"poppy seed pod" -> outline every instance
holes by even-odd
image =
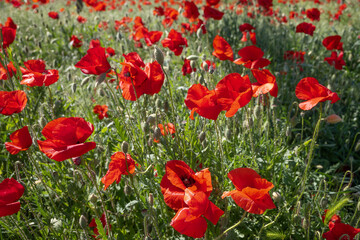
[[[154,54],[153,52],[155,60],[162,66],[163,66],[164,62],[164,55],[162,51],[157,47],[155,45],[154,50]]]
[[[80,225],[82,229],[86,229],[88,225],[88,222],[85,216],[83,215],[81,215],[79,219],[79,225]]]
[[[128,153],[129,144],[125,141],[123,141],[121,147],[122,150],[125,154]]]

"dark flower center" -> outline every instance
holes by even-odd
[[[193,178],[189,177],[182,177],[181,179],[184,184],[187,188],[190,187],[195,184],[195,180]]]

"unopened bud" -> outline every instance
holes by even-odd
[[[160,139],[161,135],[161,130],[158,126],[155,130],[154,134],[154,138],[156,139]]]
[[[99,88],[99,94],[101,97],[105,97],[106,95],[106,94],[105,90],[101,88],[100,90]]]
[[[152,114],[150,115],[149,115],[147,119],[147,123],[151,124],[149,125],[154,125],[156,120],[156,114]]]
[[[126,141],[123,141],[121,147],[123,153],[124,151],[125,155],[128,151],[129,145]]]
[[[201,53],[202,51],[202,46],[200,44],[197,49],[198,53]]]
[[[196,62],[193,60],[191,60],[190,63],[191,68],[194,69],[196,66]]]
[[[149,205],[152,206],[153,206],[154,198],[153,194],[151,193],[149,193],[148,200]]]
[[[297,225],[301,223],[301,217],[297,214],[296,214],[293,219],[295,224]]]
[[[286,129],[286,132],[285,134],[288,138],[291,134],[291,128],[289,125]]]
[[[91,203],[95,204],[97,202],[98,198],[95,194],[91,193],[93,194],[90,194],[89,198],[88,198]]]
[[[358,152],[360,149],[360,140],[359,140],[356,145],[355,148],[355,152]]]
[[[75,93],[77,88],[77,84],[75,83],[74,82],[71,86],[72,92]]]
[[[85,216],[83,215],[81,215],[79,219],[79,225],[80,225],[82,229],[86,229],[88,225],[88,222]]]
[[[279,192],[273,192],[272,195],[274,202],[279,203],[281,200],[281,196]]]
[[[154,53],[154,57],[157,62],[162,66],[164,63],[164,55],[162,51],[157,47],[155,45]]]
[[[145,132],[143,133],[148,133],[150,129],[149,126],[148,122],[143,122],[142,125],[142,130]]]
[[[125,195],[129,195],[131,192],[131,188],[126,184],[124,188],[124,193]]]
[[[306,230],[308,229],[309,225],[309,220],[306,218],[304,218],[302,222],[302,228]]]
[[[202,64],[204,71],[208,71],[209,66],[207,62],[205,60]]]
[[[81,82],[81,86],[83,86],[89,82],[90,78],[91,77],[88,77],[84,78]]]
[[[202,131],[199,135],[199,139],[201,143],[202,142],[204,141],[206,136],[205,132]]]
[[[325,197],[323,197],[320,201],[320,206],[323,210],[324,209],[326,208],[328,203],[328,199]]]
[[[52,174],[53,178],[57,181],[59,179],[59,175],[57,171],[53,171]]]
[[[325,118],[325,121],[330,124],[334,124],[338,123],[342,121],[342,118],[339,116],[335,114],[333,114],[329,115],[329,116]]]
[[[210,64],[209,69],[209,73],[212,74],[213,74],[215,70],[212,64],[211,66]]]
[[[230,129],[227,129],[225,133],[226,138],[229,140],[233,139],[232,138],[232,133]]]
[[[156,107],[159,109],[161,109],[162,105],[162,103],[160,99],[157,99],[155,103]]]

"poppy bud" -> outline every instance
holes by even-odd
[[[254,110],[254,115],[256,118],[260,117],[261,112],[261,108],[260,105],[257,105],[255,106],[253,112]]]
[[[360,201],[358,201],[357,206],[357,210],[360,211]]]
[[[297,123],[297,119],[295,114],[290,120],[290,123],[292,127],[295,127]]]
[[[156,120],[156,114],[152,114],[150,115],[149,115],[147,119],[147,123],[151,124],[149,125],[154,125]]]
[[[153,144],[153,139],[150,137],[147,142],[147,143],[150,148]]]
[[[77,86],[76,83],[73,83],[71,86],[72,92],[75,93],[76,91]]]
[[[205,132],[202,131],[199,135],[199,139],[201,143],[202,142],[204,141],[206,136]]]
[[[151,193],[149,193],[148,200],[149,205],[152,206],[153,206],[154,198],[153,194]]]
[[[52,174],[53,178],[57,181],[59,179],[59,175],[57,171],[53,171]]]
[[[164,62],[164,55],[162,51],[156,46],[155,45],[154,53],[154,57],[157,62],[162,66],[163,66]]]
[[[90,194],[89,198],[88,198],[91,203],[95,204],[97,202],[98,198],[98,196],[92,193],[93,194]]]
[[[106,78],[106,73],[101,73],[101,74],[97,76],[96,81],[95,87],[99,86],[103,81],[104,83],[104,81]]]
[[[360,140],[359,140],[356,145],[355,148],[355,152],[358,152],[360,149]]]
[[[191,61],[192,60],[196,60],[200,57],[196,55],[191,55],[187,57],[186,58],[186,59]]]
[[[325,209],[326,208],[328,203],[328,199],[325,197],[324,197],[320,200],[320,204],[321,208]]]
[[[286,134],[285,132],[286,137],[290,137],[291,135],[291,128],[289,125],[286,129]]]
[[[106,95],[106,94],[105,90],[101,88],[100,90],[99,88],[99,94],[101,97],[105,97]]]
[[[201,53],[202,51],[202,46],[200,44],[197,49],[198,53]]]
[[[209,66],[208,65],[206,61],[205,60],[202,64],[204,71],[208,71]]]
[[[155,103],[156,106],[159,110],[162,106],[162,104],[160,99],[157,99]]]
[[[302,119],[304,117],[305,113],[305,111],[301,111],[300,115]]]
[[[305,217],[302,221],[302,228],[306,230],[307,230],[310,224],[309,225],[309,220],[306,218]]]
[[[154,134],[154,138],[156,139],[160,139],[161,135],[161,130],[158,126],[155,130]]]
[[[281,196],[279,192],[273,192],[272,195],[274,202],[279,203],[280,202],[282,197]]]
[[[123,141],[121,147],[122,150],[125,154],[128,153],[129,144],[125,141]]]
[[[168,112],[170,106],[169,105],[168,101],[165,101],[164,104],[164,111],[167,112]]]
[[[197,68],[196,67],[196,62],[193,60],[191,60],[190,63],[190,67],[193,69]]]
[[[125,195],[129,195],[131,192],[131,188],[126,184],[124,188],[124,193]]]
[[[296,214],[293,219],[295,224],[298,225],[300,222],[301,224],[301,217],[297,214]]]
[[[316,239],[320,239],[318,240],[322,239],[321,234],[319,231],[316,231],[315,234]]]
[[[202,35],[202,28],[200,28],[198,29],[196,35],[197,33],[197,38],[200,39]]]
[[[90,78],[91,77],[85,77],[81,82],[81,84],[79,85],[83,86],[89,82]]]
[[[342,121],[342,118],[339,116],[335,114],[333,114],[329,115],[329,116],[325,118],[325,121],[330,124],[334,124],[338,123]]]
[[[83,215],[81,215],[79,219],[79,225],[80,225],[82,229],[86,229],[88,225],[88,222],[85,216]]]
[[[215,73],[213,72],[215,71],[213,66],[211,64],[209,68],[209,73],[211,74]]]
[[[229,129],[227,129],[225,133],[226,138],[229,140],[231,140],[232,136],[231,130]]]

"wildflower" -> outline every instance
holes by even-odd
[[[5,146],[8,152],[10,152],[10,154],[14,155],[20,152],[21,151],[26,151],[32,144],[32,139],[31,137],[27,126],[26,126],[22,128],[18,130],[17,130],[10,135],[10,140],[13,142],[5,142]]]

